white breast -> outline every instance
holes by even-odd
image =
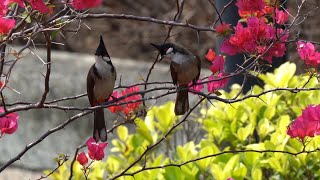
[[[112,70],[112,66],[102,59],[101,55],[100,57],[96,57],[96,62],[95,66],[99,75],[101,76],[101,79],[97,78],[95,80],[94,92],[95,98],[99,101],[101,101],[105,99],[108,99],[111,94],[112,93],[114,88],[116,75],[115,70],[115,68],[113,72]]]

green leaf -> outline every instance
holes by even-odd
[[[252,128],[252,124],[250,124],[245,127],[239,128],[237,132],[237,138],[242,141],[245,141],[251,132]]]
[[[239,158],[241,157],[237,154],[238,155],[233,155],[225,166],[223,172],[225,174],[226,174],[230,173],[229,177],[230,175],[231,177],[231,173],[237,164],[239,163]]]
[[[252,179],[255,180],[262,180],[262,172],[260,168],[254,167],[256,168],[253,168],[251,172],[252,176]]]
[[[272,157],[268,159],[269,164],[271,167],[272,168],[276,171],[281,171],[279,172],[283,171],[282,167],[279,160],[273,157]]]
[[[172,126],[174,121],[176,118],[176,117],[173,110],[174,108],[174,103],[171,101],[169,101],[169,102],[157,108],[156,113],[155,111],[155,116],[159,122],[158,127],[163,133],[166,133],[171,126]]]
[[[263,80],[266,84],[274,88],[283,87],[288,87],[289,83],[289,82],[293,76],[296,70],[296,65],[293,63],[287,62],[283,64],[278,68],[276,69],[274,73],[261,74],[260,73],[258,77]]]
[[[238,180],[239,178],[239,180],[244,179],[245,175],[246,177],[247,172],[247,168],[248,167],[244,166],[241,162],[240,165],[234,169],[233,174],[232,172],[232,177],[235,177],[233,178]]]
[[[127,140],[128,136],[128,131],[127,127],[123,126],[119,126],[117,129],[117,133],[119,138],[120,138],[121,141],[125,142]]]
[[[148,128],[142,119],[138,118],[136,118],[135,123],[136,124],[138,133],[142,135],[150,144],[153,144],[153,140],[149,130]]]

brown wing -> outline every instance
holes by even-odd
[[[198,73],[194,80],[193,81],[195,84],[198,79],[199,79],[201,70],[201,61],[200,57],[196,55],[195,57],[197,61],[196,60],[197,63]]]
[[[94,96],[94,90],[93,92],[95,80],[93,77],[94,77],[94,64],[90,69],[87,76],[87,95],[91,106],[95,106],[96,104]]]
[[[175,67],[177,64],[176,63],[172,61],[170,65],[170,69],[172,80],[174,85],[177,85],[177,72]]]

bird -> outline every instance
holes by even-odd
[[[160,55],[160,61],[165,57],[169,59],[170,63],[170,70],[173,84],[177,86],[177,94],[175,103],[175,107],[174,111],[176,115],[182,115],[189,110],[188,88],[188,84],[191,82],[196,83],[199,78],[201,69],[201,62],[199,57],[193,54],[181,45],[172,43],[164,43],[159,45],[151,43],[151,45],[159,51]]]
[[[108,53],[103,40],[102,36],[100,36],[100,42],[96,51],[94,55],[95,63],[91,67],[88,73],[87,78],[87,93],[90,104],[93,107],[101,104],[107,101],[113,92],[117,74],[114,66]],[[103,142],[107,141],[107,133],[104,115],[104,111],[101,107],[100,109],[94,109],[94,122],[93,137],[97,143],[100,139]]]

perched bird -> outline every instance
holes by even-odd
[[[102,36],[100,36],[100,42],[95,54],[95,63],[90,69],[87,76],[87,91],[89,102],[92,107],[98,105],[107,101],[112,93],[114,88],[116,77],[116,70],[111,61],[111,59],[106,49]],[[98,142],[100,140],[104,142],[107,141],[107,134],[104,115],[104,110],[102,108],[94,110],[94,128],[93,135],[94,139]]]
[[[176,115],[183,115],[189,109],[188,90],[188,85],[192,80],[194,84],[199,78],[201,66],[201,62],[199,58],[184,48],[183,46],[171,43],[167,43],[158,45],[151,43],[151,45],[155,47],[160,53],[160,62],[166,56],[171,62],[170,67],[171,75],[174,85],[178,85],[177,94],[175,105],[175,111],[174,109]]]

